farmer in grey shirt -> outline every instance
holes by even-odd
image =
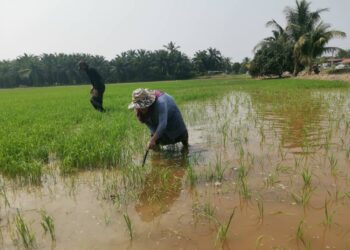
[[[150,130],[151,134],[151,138],[149,143],[148,148],[155,149],[157,145],[163,145],[174,144],[181,141],[184,147],[188,147],[188,132],[180,111],[177,106],[173,98],[169,95],[158,90],[136,89],[132,94],[132,103],[127,107],[130,109],[134,109],[140,122],[146,124]]]

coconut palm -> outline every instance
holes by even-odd
[[[272,36],[268,37],[264,39],[255,46],[253,50],[255,52],[259,49],[268,44],[272,42],[276,42],[278,41],[283,43],[287,43],[289,39],[288,35],[285,29],[273,19],[272,20],[266,23],[266,27],[270,27],[273,28],[272,32]]]
[[[308,32],[300,37],[296,43],[294,47],[300,54],[299,59],[304,65],[308,67],[309,73],[311,73],[313,65],[315,58],[321,55],[326,52],[331,52],[339,49],[335,47],[326,47],[330,40],[337,37],[341,38],[346,37],[346,33],[341,31],[335,30],[330,30],[331,25],[320,22]]]
[[[287,31],[289,35],[293,40],[294,44],[293,54],[294,60],[294,70],[293,74],[297,75],[299,71],[298,65],[301,63],[301,59],[304,55],[303,54],[303,50],[300,46],[303,42],[299,39],[305,39],[305,35],[310,32],[312,32],[317,25],[321,19],[321,13],[330,10],[327,8],[319,9],[315,11],[310,10],[310,3],[305,0],[300,1],[296,0],[296,5],[294,8],[290,7],[286,7],[284,12],[285,12],[288,25],[287,26]]]

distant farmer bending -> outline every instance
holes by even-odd
[[[158,145],[165,145],[174,144],[180,141],[186,149],[188,146],[188,132],[180,111],[177,106],[173,98],[169,95],[158,90],[137,89],[132,92],[132,103],[127,107],[130,109],[134,109],[137,117],[140,122],[146,124],[150,130],[151,134],[151,138],[147,148],[152,149],[156,149]]]
[[[85,71],[89,78],[92,85],[91,92],[90,90],[91,97],[90,101],[94,108],[100,112],[104,112],[105,111],[103,107],[103,96],[105,89],[105,85],[103,80],[101,76],[97,71],[95,68],[89,67],[89,65],[85,62],[80,60],[79,65],[79,70],[84,71]]]

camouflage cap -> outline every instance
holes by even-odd
[[[140,88],[135,90],[134,90],[132,94],[132,102],[129,104],[128,109],[144,108],[148,107],[152,105],[156,99],[156,91],[147,89]]]

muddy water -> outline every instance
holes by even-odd
[[[24,247],[16,229],[15,218],[20,213],[35,236],[36,247],[42,249],[285,249],[350,249],[350,114],[349,92],[327,91],[304,91],[299,93],[234,92],[218,100],[189,104],[181,108],[189,128],[191,146],[188,151],[182,151],[181,146],[174,148],[169,147],[149,155],[146,168],[132,166],[128,169],[107,170],[82,173],[64,178],[53,171],[48,171],[40,187],[28,187],[20,188],[6,179],[1,198],[1,249],[16,249]],[[56,241],[52,241],[49,234],[43,234],[41,211],[45,211],[54,220]],[[218,238],[218,228],[226,226],[233,211],[234,215],[226,235]],[[128,216],[131,220],[133,236],[131,241],[124,217]],[[309,173],[311,181],[304,181],[302,173]],[[47,169],[55,169],[54,165]]]

